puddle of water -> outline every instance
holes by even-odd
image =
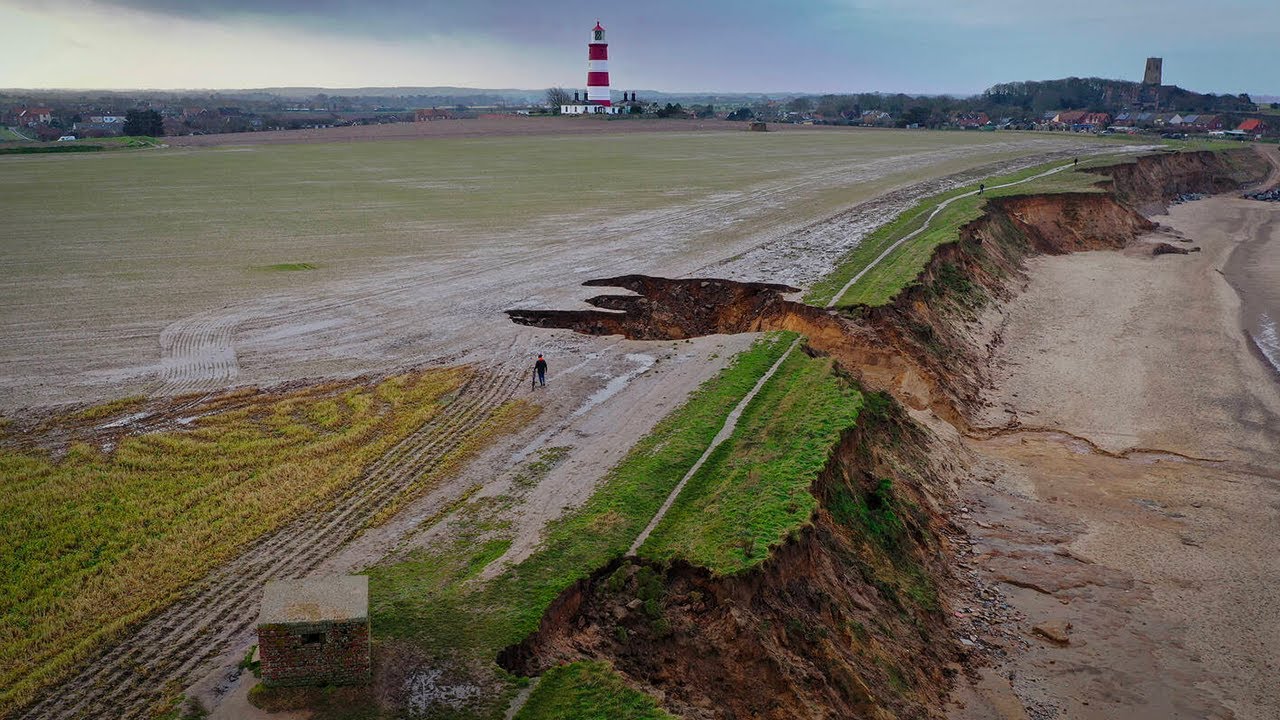
[[[622,375],[613,378],[602,388],[594,393],[577,409],[572,413],[571,418],[579,417],[620,392],[632,380],[650,369],[657,360],[652,356],[640,354],[627,354],[625,359],[637,365]]]
[[[135,413],[106,424],[99,426],[99,429],[109,429],[127,426],[151,416],[152,413],[144,411],[144,412]]]
[[[637,364],[631,370],[608,381],[605,386],[588,397],[568,418],[565,422],[549,428],[512,456],[512,463],[520,462],[544,445],[550,438],[568,426],[569,422],[583,415],[621,391],[629,382],[650,369],[657,360],[652,356],[640,354],[626,354],[625,359]],[[598,358],[599,353],[592,353],[587,359],[561,374],[565,374]]]

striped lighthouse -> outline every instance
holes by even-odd
[[[589,48],[587,83],[587,103],[595,105],[611,106],[610,85],[608,67],[608,46],[603,27],[598,20],[592,32]]]
[[[587,90],[580,95],[576,90],[572,103],[561,104],[561,114],[572,115],[599,114],[612,115],[630,112],[632,105],[628,105],[625,101],[636,102],[635,93],[631,93],[630,98],[623,92],[624,104],[615,106],[611,99],[608,63],[608,46],[604,28],[598,20],[591,32],[588,50]]]

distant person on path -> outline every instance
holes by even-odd
[[[984,183],[980,183],[978,194],[980,195],[984,193],[985,188],[985,184]]]
[[[1073,159],[1073,168],[1076,167],[1078,167],[1078,157],[1077,157]]]
[[[547,369],[547,364],[542,354],[539,354],[534,366],[538,381],[541,386],[545,387],[545,377]]]

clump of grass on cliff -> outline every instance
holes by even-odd
[[[627,686],[610,664],[602,662],[578,662],[552,669],[545,674],[520,712],[515,716],[516,720],[664,720],[676,720],[674,716],[662,710],[652,698]]]
[[[844,432],[854,425],[862,405],[862,395],[850,380],[836,373],[831,358],[815,358],[794,351],[745,410],[732,437],[720,446],[688,484],[640,551],[642,556],[661,561],[680,558],[723,575],[745,571],[767,558],[771,548],[809,522],[818,502],[809,489]]]
[[[711,443],[729,413],[796,338],[791,332],[768,335],[692,394],[686,403],[666,417],[607,474],[594,494],[580,507],[546,526],[540,545],[526,558],[501,570],[489,580],[480,577],[485,569],[509,550],[514,535],[502,512],[516,501],[504,496],[478,498],[458,510],[450,521],[450,531],[436,542],[396,563],[370,568],[371,620],[379,642],[405,642],[434,662],[445,662],[467,675],[467,682],[489,689],[467,709],[469,716],[498,717],[518,684],[493,662],[498,653],[536,630],[548,605],[564,590],[626,552],[677,483]],[[511,492],[527,492],[538,478],[524,478]]]
[[[925,231],[899,246],[843,294],[836,303],[837,308],[849,308],[860,305],[875,306],[888,304],[902,290],[913,284],[939,245],[955,241],[962,226],[981,217],[988,198],[1036,193],[1101,192],[1100,177],[1083,170],[1108,162],[1101,159],[1091,159],[1081,163],[1080,169],[1071,169],[1008,188],[991,188],[982,194],[957,199],[930,220]],[[923,227],[930,215],[941,202],[977,189],[977,183],[928,198],[866,236],[861,243],[842,258],[834,271],[814,284],[804,300],[810,304],[825,305],[850,280],[903,237]],[[984,181],[989,187],[1023,180],[1064,164],[1059,161]]]
[[[833,522],[847,530],[854,554],[865,578],[904,613],[911,614],[916,610],[934,613],[939,607],[938,592],[930,573],[917,553],[931,544],[929,526],[927,514],[912,496],[909,488],[913,483],[901,483],[886,475],[869,475],[864,477],[842,477],[828,487],[824,505]],[[903,427],[895,420],[894,402],[884,393],[865,394],[862,422],[879,441],[898,447],[905,439]],[[898,475],[916,473],[917,482],[921,479],[908,463],[892,470]]]
[[[351,484],[371,462],[444,408],[446,395],[460,387],[469,370],[449,369],[404,375],[369,385],[331,384],[262,397],[194,421],[188,430],[125,436],[111,453],[85,444],[72,445],[61,459],[36,450],[0,449],[0,577],[0,714],[26,701],[131,624],[173,600],[183,588],[241,550],[249,542]],[[133,400],[77,413],[80,420],[118,414],[135,405]]]

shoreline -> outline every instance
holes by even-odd
[[[1280,338],[1276,337],[1280,314],[1280,212],[1275,219],[1263,226],[1256,236],[1244,240],[1234,247],[1223,267],[1223,275],[1240,300],[1239,324],[1256,356],[1270,372],[1273,379],[1280,384]],[[1274,347],[1265,347],[1267,334],[1273,337]]]

